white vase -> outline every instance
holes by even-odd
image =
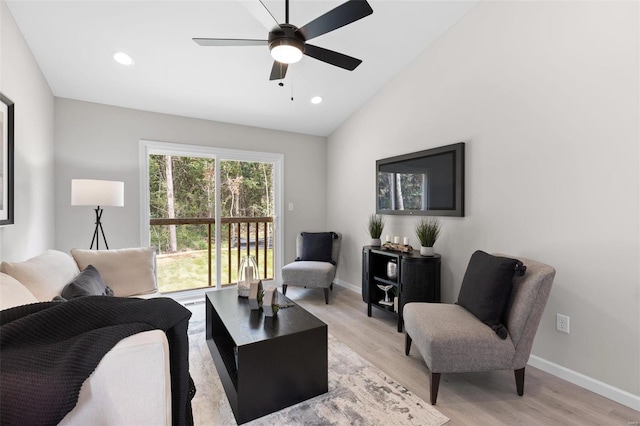
[[[370,244],[371,246],[376,247],[380,247],[381,245],[381,239],[379,238],[372,238]]]
[[[434,256],[434,249],[433,247],[429,247],[421,246],[420,249],[420,254],[423,256]]]

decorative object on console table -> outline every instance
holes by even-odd
[[[99,238],[101,234],[107,250],[109,249],[102,225],[101,221],[103,210],[100,206],[109,206],[124,207],[124,182],[118,181],[97,180],[89,179],[72,179],[71,184],[71,206],[97,206],[94,210],[96,218],[95,227],[90,247],[92,250],[95,242],[96,250],[99,250]]]
[[[408,245],[396,244],[397,243],[385,242],[382,247],[388,250],[395,251],[403,253],[409,253],[413,252],[413,250],[412,246]]]
[[[383,217],[379,215],[373,214],[369,217],[368,229],[371,239],[371,246],[379,247],[381,244],[381,240],[380,240],[384,226],[385,222]]]
[[[277,288],[273,287],[265,290],[263,300],[263,309],[265,316],[270,317],[275,317],[279,309],[279,296]]]
[[[391,259],[387,264],[387,277],[389,280],[394,281],[397,279],[397,260],[395,259]]]
[[[2,136],[2,144],[0,147],[0,226],[5,225],[10,225],[14,223],[14,103],[0,92],[0,133]]]
[[[256,310],[261,307],[264,295],[264,292],[261,280],[252,280],[249,285],[249,293],[248,297],[251,310]]]
[[[382,285],[378,284],[377,287],[385,292],[384,295],[384,299],[380,300],[378,303],[381,305],[389,306],[393,306],[393,302],[390,300],[389,295],[388,293],[390,289],[394,287],[393,285]]]
[[[242,259],[238,271],[238,297],[249,297],[250,286],[251,282],[260,279],[259,274],[259,270],[256,262],[254,256],[247,256]]]
[[[433,246],[437,240],[441,229],[441,224],[438,218],[434,217],[429,217],[427,218],[421,218],[416,226],[416,235],[421,243],[420,254],[424,256],[434,256],[435,252]]]

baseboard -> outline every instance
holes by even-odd
[[[528,364],[534,367],[588,390],[626,406],[635,410],[640,411],[640,396],[632,394],[590,377],[534,355],[530,355]]]
[[[361,287],[353,285],[353,284],[338,279],[334,279],[333,283],[342,287],[350,290],[355,292],[359,294],[361,294]]]

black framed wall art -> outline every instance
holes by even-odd
[[[14,103],[0,92],[0,132],[2,135],[2,145],[0,151],[0,226],[6,225],[10,225],[14,223]]]

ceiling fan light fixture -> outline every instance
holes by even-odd
[[[114,53],[113,57],[115,61],[122,65],[128,66],[134,64],[134,62],[133,58],[129,55],[121,51],[119,52]]]
[[[271,55],[274,60],[285,64],[291,64],[300,61],[303,55],[303,44],[297,40],[284,38],[274,40],[270,45]]]

